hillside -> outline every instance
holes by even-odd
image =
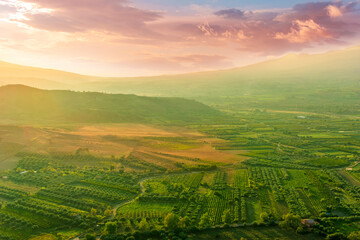
[[[87,84],[88,90],[99,89],[108,92],[118,92],[160,96],[179,96],[197,100],[224,109],[263,108],[268,109],[302,111],[357,115],[360,116],[360,70],[359,66],[360,58],[360,47],[355,47],[342,50],[334,51],[322,54],[306,55],[289,54],[281,58],[264,62],[241,68],[221,71],[158,77],[123,79],[115,81]]]
[[[91,92],[78,92],[54,90],[50,91],[37,89],[21,85],[9,85],[0,87],[0,102],[1,120],[4,121],[48,123],[53,123],[80,122],[85,123],[89,122],[110,123],[124,122],[147,123],[176,123],[197,121],[201,122],[221,115],[220,113],[205,105],[192,100],[188,100],[179,98],[165,98],[141,97],[133,95],[113,94],[106,94]]]
[[[22,84],[34,87],[53,89],[60,89],[71,88],[72,85],[79,84],[90,81],[94,81],[96,79],[95,77],[85,76],[77,74],[55,70],[24,66],[0,61],[0,85],[13,84]]]
[[[345,83],[359,82],[360,71],[358,64],[360,61],[360,46],[341,50],[333,51],[321,54],[289,54],[277,59],[267,61],[235,69],[196,73],[167,76],[110,79],[107,82],[105,78],[101,83],[94,82],[93,87],[111,91],[118,90],[132,91],[156,94],[170,94],[198,96],[213,92],[217,92],[226,90],[233,94],[245,93],[249,90],[257,87],[256,84],[261,84],[262,89],[269,87],[273,84],[278,83],[287,85],[303,83],[314,84],[321,82],[326,79],[330,85],[339,85]],[[240,88],[235,90],[234,86]],[[264,83],[269,84],[264,87]]]
[[[127,78],[101,78],[85,76],[52,70],[45,70],[10,64],[0,64],[0,83],[16,83],[50,89],[68,89],[80,91],[90,91],[168,97],[181,97],[192,99],[224,109],[257,108],[284,110],[309,111],[360,115],[359,111],[360,87],[360,70],[358,66],[360,61],[360,46],[319,54],[290,54],[280,58],[240,68],[218,71],[166,76]],[[4,65],[8,70],[4,72]]]

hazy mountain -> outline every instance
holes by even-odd
[[[289,54],[281,58],[260,63],[240,68],[228,70],[209,72],[168,76],[137,78],[131,78],[113,79],[109,82],[103,81],[100,83],[96,82],[86,86],[91,89],[99,89],[111,92],[122,92],[142,94],[173,96],[197,97],[212,97],[233,96],[257,94],[283,92],[287,93],[302,90],[314,89],[330,87],[350,87],[355,86],[359,87],[360,77],[360,70],[359,66],[360,58],[360,47],[355,47],[342,50],[334,51],[322,54],[306,55]]]
[[[30,86],[51,89],[59,89],[70,88],[76,84],[81,84],[88,81],[93,81],[96,79],[95,77],[85,76],[77,74],[55,70],[24,66],[0,61],[0,84],[4,85],[7,84],[22,84]]]
[[[107,92],[118,92],[160,96],[179,96],[197,100],[222,109],[259,108],[283,110],[309,111],[314,112],[360,115],[360,47],[353,47],[348,49],[313,55],[302,55],[290,54],[281,58],[264,62],[241,68],[229,70],[169,76],[142,78],[133,78],[123,79],[111,82],[106,82],[87,84],[88,89],[100,89]]]
[[[174,96],[207,96],[214,93],[237,95],[242,94],[250,94],[256,90],[266,91],[266,88],[276,85],[281,90],[288,87],[304,88],[312,86],[324,87],[322,83],[325,79],[328,86],[351,85],[355,83],[359,86],[360,70],[359,66],[360,58],[360,46],[319,54],[290,54],[283,57],[240,68],[208,72],[164,76],[125,78],[111,78],[87,76],[54,70],[30,67],[0,62],[0,84],[21,84],[50,89],[65,88],[81,90],[104,91],[115,93],[129,93]]]
[[[127,78],[102,78],[92,77],[52,70],[27,67],[4,63],[0,64],[0,82],[7,83],[18,83],[50,89],[67,89],[114,93],[133,94],[151,96],[182,97],[193,99],[222,108],[221,106],[241,108],[262,108],[315,111],[359,114],[360,94],[360,46],[319,54],[290,54],[280,58],[240,68],[218,71],[166,76]]]
[[[42,90],[21,85],[9,85],[0,87],[0,121],[5,121],[46,123],[87,122],[133,122],[156,123],[170,123],[199,121],[202,122],[221,115],[219,112],[205,105],[195,101],[178,98],[169,98],[141,97],[133,95],[113,94],[106,94],[90,92],[78,92],[58,90]]]

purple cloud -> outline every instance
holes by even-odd
[[[226,9],[215,12],[214,14],[221,17],[228,19],[243,19],[245,16],[245,12],[239,9],[232,8],[230,9]]]

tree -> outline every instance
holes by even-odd
[[[349,234],[348,239],[351,240],[360,240],[360,231],[356,231],[358,232],[353,232]]]
[[[232,220],[231,218],[231,214],[229,209],[227,209],[223,212],[222,219],[223,223],[226,224],[230,224]]]
[[[326,240],[345,240],[348,238],[342,233],[338,232],[336,233],[335,233],[327,235]]]
[[[208,213],[206,213],[202,215],[200,219],[199,226],[202,228],[206,228],[211,226],[211,222],[210,217]]]
[[[283,228],[288,228],[296,230],[300,225],[301,223],[301,218],[299,216],[289,213],[283,216],[283,221],[278,225]]]
[[[143,218],[140,222],[138,226],[141,231],[148,231],[149,229],[149,225],[146,219],[147,218]]]
[[[96,216],[97,212],[97,210],[93,208],[92,207],[90,213],[92,216]]]
[[[186,228],[190,227],[191,223],[191,219],[187,216],[184,216],[186,217],[180,219],[179,227],[180,226],[182,228]]]
[[[106,233],[110,234],[112,235],[116,233],[117,229],[117,224],[114,222],[107,222],[105,225],[105,229]]]
[[[86,234],[85,237],[86,240],[96,240],[96,237],[94,235],[90,234]]]
[[[271,213],[264,212],[260,214],[260,219],[265,223],[273,223],[275,220],[275,218],[273,214]]]
[[[170,230],[174,230],[178,228],[179,222],[179,217],[173,213],[170,213],[165,217],[164,222],[165,226]]]
[[[108,209],[104,211],[104,215],[107,217],[110,217],[112,214],[112,210],[110,209]]]

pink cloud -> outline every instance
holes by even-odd
[[[333,18],[339,17],[343,16],[343,14],[341,10],[341,8],[340,10],[337,6],[331,5],[330,5],[326,7],[326,9],[328,13],[329,16]]]
[[[163,16],[157,12],[143,10],[130,6],[128,0],[60,0],[23,0],[23,1],[36,4],[42,8],[51,9],[54,11],[38,13],[29,13],[25,15],[29,19],[23,22],[32,27],[51,31],[70,32],[83,32],[88,31],[111,32],[129,36],[157,35],[146,27],[147,23],[160,19]]]
[[[154,45],[163,44],[167,42],[186,45],[215,46],[221,46],[225,42],[230,44],[235,43],[239,44],[239,48],[257,52],[262,52],[272,54],[301,49],[309,46],[313,43],[319,43],[339,40],[343,37],[359,33],[359,25],[355,20],[360,16],[357,8],[357,2],[347,3],[340,1],[314,2],[295,5],[292,9],[257,11],[248,11],[240,9],[226,9],[215,11],[213,15],[206,16],[206,22],[202,21],[202,17],[196,16],[192,18],[176,18],[170,21],[168,17],[157,12],[139,9],[130,5],[130,1],[124,0],[22,0],[53,11],[30,13],[26,14],[27,20],[21,21],[35,28],[46,30],[71,33],[78,32],[98,32],[119,35],[119,42],[124,41],[135,44]]]
[[[211,11],[207,9],[200,14],[181,16],[140,9],[127,0],[16,0],[17,4],[9,5],[0,16],[17,13],[20,18],[9,18],[10,22],[1,22],[7,25],[7,30],[0,33],[0,38],[9,39],[21,52],[34,51],[47,57],[53,53],[55,59],[62,55],[65,63],[74,56],[86,59],[97,59],[105,64],[116,63],[115,69],[122,67],[133,72],[138,68],[144,73],[157,72],[155,73],[193,71],[224,68],[246,64],[269,55],[276,56],[292,51],[299,51],[321,45],[336,44],[351,39],[355,43],[360,32],[360,14],[357,2],[347,3],[340,1],[312,2],[296,5],[290,9],[269,9],[249,11],[245,9],[219,9]],[[24,2],[35,8],[21,7]],[[26,33],[26,36],[15,37],[20,33]],[[0,46],[9,47],[0,41]],[[33,28],[23,28],[24,24]],[[146,52],[150,55],[140,55]]]
[[[289,33],[286,34],[282,33],[276,33],[275,37],[273,38],[278,39],[284,39],[292,43],[298,43],[313,42],[331,37],[331,36],[324,27],[322,27],[311,19],[303,21],[299,20],[295,20],[292,24],[292,26]]]
[[[330,43],[340,42],[343,38],[353,36],[359,34],[360,25],[358,21],[360,17],[359,11],[356,7],[358,2],[353,2],[345,4],[341,1],[329,1],[327,2],[322,2],[299,4],[290,9],[279,10],[275,11],[256,11],[252,12],[232,9],[218,11],[214,14],[219,17],[205,23],[197,25],[199,30],[196,40],[200,39],[210,41],[223,41],[225,40],[239,43],[239,49],[246,51],[257,52],[267,54],[279,54],[290,51],[295,51],[310,47],[315,44]]]

